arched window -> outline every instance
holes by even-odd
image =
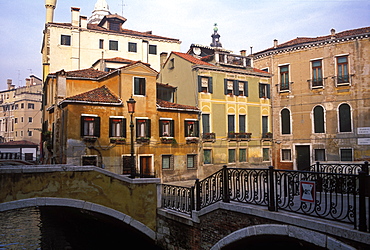
[[[347,104],[341,104],[339,107],[339,132],[350,132],[352,131],[351,118],[351,109],[349,105]]]
[[[281,128],[282,134],[291,134],[290,116],[290,111],[286,108],[281,111]]]
[[[325,133],[324,122],[324,110],[322,106],[316,106],[313,111],[314,125],[314,133]]]

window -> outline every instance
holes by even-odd
[[[33,133],[31,130],[28,130],[27,132],[29,137],[32,137]]]
[[[353,161],[352,149],[340,149],[340,153],[341,161]]]
[[[270,152],[269,148],[263,148],[263,161],[270,161]]]
[[[173,120],[161,119],[159,122],[159,133],[160,137],[174,137],[174,122]]]
[[[24,107],[24,103],[21,103],[21,109],[25,108]]]
[[[224,79],[224,94],[227,95],[248,96],[248,82],[235,80]]]
[[[315,149],[314,151],[315,157],[315,161],[326,161],[325,153],[325,149]]]
[[[312,68],[312,87],[321,87],[323,86],[322,69],[322,60],[316,60],[311,62]]]
[[[235,133],[235,115],[228,115],[228,133]]]
[[[239,149],[239,162],[247,162],[247,158],[246,149]]]
[[[126,119],[122,117],[110,117],[109,120],[109,137],[126,137]]]
[[[347,104],[341,104],[339,107],[339,132],[350,132],[352,131],[351,118],[351,109],[349,105]]]
[[[175,67],[174,62],[174,58],[171,58],[169,61],[169,65],[168,63],[169,67],[168,65],[169,69],[173,69]]]
[[[162,155],[162,169],[173,169],[174,162],[173,157],[173,155]]]
[[[109,50],[113,50],[118,51],[118,41],[113,40],[109,40]]]
[[[281,111],[281,130],[282,134],[291,134],[290,113],[290,111],[286,108]]]
[[[324,110],[322,106],[316,106],[313,111],[314,121],[314,133],[325,133],[324,124]]]
[[[239,132],[242,133],[246,132],[246,115],[239,115]]]
[[[99,49],[103,49],[104,47],[104,39],[99,39]]]
[[[210,115],[208,114],[202,114],[202,128],[203,134],[208,133],[210,133]]]
[[[194,120],[185,120],[185,137],[199,137],[199,122]]]
[[[236,81],[230,80],[225,79],[225,83],[224,81],[225,87],[225,95],[233,95],[235,91],[234,90],[234,86]]]
[[[248,94],[248,82],[246,81],[238,81],[238,91],[239,91],[238,95],[241,96],[246,96],[247,98]]]
[[[187,155],[187,167],[188,169],[192,169],[196,168],[196,155],[192,154],[188,154],[190,155]]]
[[[28,103],[28,109],[34,109],[34,104],[32,103]]]
[[[82,156],[82,166],[97,166],[97,156],[93,155],[92,156],[88,155],[90,156]]]
[[[96,116],[83,115],[82,117],[81,115],[81,137],[88,136],[100,137],[100,117]]]
[[[210,77],[198,76],[198,92],[211,93],[213,93],[212,78],[213,77]]]
[[[146,80],[145,78],[135,77],[134,78],[134,95],[144,95],[145,97],[146,89]]]
[[[229,149],[228,152],[228,162],[230,163],[234,163],[235,161],[235,149]]]
[[[348,56],[338,56],[337,59],[337,84],[349,83],[348,63]]]
[[[28,122],[31,123],[33,122],[33,118],[31,117],[29,117]]]
[[[270,86],[269,84],[259,83],[259,98],[268,98],[269,100],[270,96]]]
[[[69,35],[61,35],[61,45],[70,46],[71,44],[71,36]]]
[[[136,134],[137,138],[150,138],[151,136],[151,126],[150,119],[143,119],[137,118],[136,121]]]
[[[284,91],[289,90],[289,65],[284,65],[286,66],[281,66],[279,67],[280,71],[280,91]]]
[[[15,118],[14,121],[15,124],[19,123],[18,122],[18,118]]]
[[[268,133],[269,132],[268,129],[268,116],[262,116],[262,134],[264,135]]]
[[[212,162],[212,157],[211,153],[212,153],[211,149],[205,149],[203,150],[204,156],[204,164],[211,164]]]
[[[157,55],[157,45],[149,45],[149,54]]]
[[[282,149],[281,152],[282,153],[281,158],[282,156],[282,161],[291,161],[291,149]]]
[[[128,45],[128,51],[131,52],[135,52],[136,54],[137,50],[137,43],[135,43],[129,42]]]
[[[115,31],[120,31],[120,23],[118,22],[110,22],[109,25],[109,29]]]

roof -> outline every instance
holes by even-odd
[[[259,54],[267,51],[276,49],[288,47],[302,44],[316,42],[324,41],[334,39],[340,39],[353,36],[365,34],[369,34],[370,32],[370,27],[365,27],[363,28],[353,29],[344,31],[337,33],[336,34],[334,29],[334,35],[330,35],[315,37],[298,37],[296,38],[281,44],[279,44],[275,47],[272,47],[261,51],[254,54]]]
[[[213,66],[213,65],[209,63],[196,58],[196,57],[193,56],[189,54],[178,52],[172,52],[172,54],[174,54],[194,64],[201,65],[206,65]]]
[[[179,104],[166,101],[159,99],[157,99],[157,108],[160,109],[180,110],[187,111],[194,111],[199,112],[199,109],[196,107],[188,105]]]
[[[50,75],[63,74],[68,77],[88,78],[99,78],[109,74],[109,72],[101,71],[92,68],[88,68],[88,69],[77,70],[71,71],[66,71],[62,70],[55,73],[50,73]]]
[[[12,141],[1,143],[0,142],[0,147],[5,146],[38,146],[38,144],[36,143],[31,142],[31,141],[24,140],[21,140],[17,141]]]
[[[94,104],[122,104],[122,101],[114,94],[104,85],[103,86],[77,95],[65,98],[66,99],[61,102],[80,102]]]
[[[168,84],[160,83],[157,82],[156,85],[157,83],[157,87],[162,87],[167,88],[176,89],[177,87],[170,85],[167,83]]]

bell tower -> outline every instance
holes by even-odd
[[[53,22],[54,12],[55,7],[56,9],[56,4],[57,0],[45,0],[46,16],[46,23]]]
[[[214,33],[211,35],[212,39],[212,43],[209,45],[212,47],[222,47],[222,45],[219,41],[220,35],[218,34],[218,30],[217,23],[215,23],[214,26]]]

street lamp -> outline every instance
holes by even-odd
[[[135,105],[136,101],[132,97],[127,101],[128,113],[130,113],[131,119],[130,123],[131,139],[131,152],[130,163],[131,171],[131,178],[135,178],[136,174],[136,169],[134,157],[134,134],[133,130],[134,128],[133,119],[133,115],[135,112]]]

